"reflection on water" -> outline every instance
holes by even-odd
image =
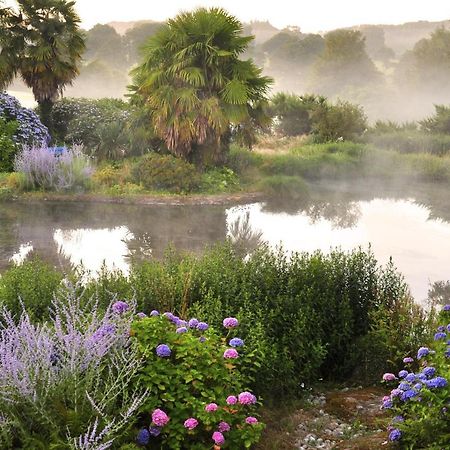
[[[405,276],[416,298],[420,300],[426,299],[429,283],[450,278],[450,224],[438,216],[439,208],[432,204],[406,199],[354,197],[335,192],[331,195],[321,195],[304,203],[291,206],[285,213],[277,206],[260,203],[232,207],[218,206],[153,206],[81,203],[0,203],[0,270],[6,268],[11,261],[19,263],[32,252],[56,265],[83,265],[92,272],[98,271],[104,262],[109,269],[128,271],[130,262],[152,257],[160,258],[170,244],[179,249],[201,252],[207,245],[230,237],[244,256],[264,241],[274,247],[281,245],[288,251],[329,251],[333,246],[348,250],[361,246],[366,249],[370,245],[379,261],[385,264],[392,255],[396,265]],[[448,210],[440,203],[441,210]]]

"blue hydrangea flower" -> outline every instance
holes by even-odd
[[[161,433],[161,429],[158,427],[154,426],[150,426],[149,429],[149,434],[154,437],[156,437],[160,435]]]
[[[178,326],[176,327],[187,327],[188,323],[184,320],[179,319],[179,320],[174,323]]]
[[[406,382],[401,382],[398,387],[400,389],[403,391],[406,391],[410,389],[410,384]]]
[[[420,347],[418,351],[417,358],[420,359],[428,355],[430,352],[429,348],[425,347]]]
[[[150,434],[149,430],[145,429],[141,429],[138,433],[136,440],[138,444],[144,446],[148,445],[148,444],[150,440]]]
[[[156,310],[152,310],[150,314],[150,316],[155,317],[160,315],[160,313]]]
[[[403,420],[405,420],[403,416],[399,415],[397,416],[395,416],[392,420],[393,423],[400,423],[405,421]]]
[[[439,326],[437,329],[438,332],[442,332],[445,331],[445,327],[443,326]]]
[[[398,375],[400,379],[401,378],[405,378],[408,374],[408,371],[404,370],[401,370]]]
[[[244,341],[242,339],[238,338],[234,338],[230,340],[229,345],[232,347],[240,347],[244,346]]]
[[[447,339],[445,338],[447,337],[446,333],[442,332],[439,332],[434,335],[434,339],[435,341]]]
[[[436,372],[436,369],[433,367],[425,367],[422,371],[423,374],[428,378],[430,378],[434,376]]]
[[[157,345],[156,352],[159,357],[170,357],[171,353],[170,347],[168,345],[164,344]]]
[[[391,400],[385,400],[382,405],[382,408],[385,409],[389,409],[393,407],[393,404]]]
[[[185,333],[188,331],[186,327],[180,327],[176,329],[176,333],[180,334]]]
[[[402,435],[400,430],[398,429],[394,429],[390,432],[389,436],[389,440],[392,441],[397,441],[401,439],[401,435]]]
[[[414,373],[410,373],[405,377],[405,381],[409,382],[410,383],[414,382],[416,379],[416,375]]]
[[[193,318],[189,320],[188,324],[190,328],[196,328],[199,323],[198,319],[194,318]]]
[[[446,379],[442,377],[436,377],[425,381],[426,386],[430,389],[441,388],[448,386],[446,385],[448,384]]]
[[[443,311],[450,311],[450,304],[448,304],[443,307]]]
[[[416,391],[420,391],[422,388],[422,384],[420,383],[418,383],[414,385],[414,388]]]
[[[401,394],[400,399],[405,402],[406,401],[416,396],[417,394],[417,392],[411,389],[409,389]]]

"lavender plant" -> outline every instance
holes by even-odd
[[[0,445],[2,449],[19,448],[106,449],[131,426],[132,418],[148,394],[144,391],[138,391],[134,382],[142,364],[129,340],[129,332],[134,313],[134,306],[118,302],[111,304],[105,312],[100,312],[95,299],[81,300],[83,296],[78,287],[67,285],[56,297],[53,304],[52,321],[42,324],[34,324],[25,312],[17,320],[5,309],[1,315],[2,326],[0,330],[0,410],[2,414],[0,422]]]
[[[82,151],[82,147],[78,145],[74,145],[71,149],[65,149],[61,154],[57,154],[45,146],[38,146],[24,147],[16,156],[14,166],[15,170],[24,174],[26,182],[26,188],[31,189],[39,189],[61,191],[66,191],[76,189],[85,189],[88,185],[93,172],[91,161]]]
[[[50,140],[48,129],[44,126],[35,112],[29,109],[24,108],[16,98],[4,92],[0,92],[0,117],[8,121],[17,121],[17,128],[14,134],[13,139],[16,144],[25,145],[38,145],[47,144]]]

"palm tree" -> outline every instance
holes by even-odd
[[[221,161],[228,144],[232,129],[244,128],[257,117],[261,120],[261,104],[265,101],[271,79],[261,75],[261,70],[250,60],[240,60],[239,56],[245,51],[253,37],[242,35],[243,27],[238,20],[220,8],[201,8],[191,12],[182,13],[168,22],[151,38],[143,49],[144,61],[133,72],[134,79],[131,88],[135,101],[143,103],[150,112],[150,120],[157,136],[163,140],[170,151],[177,156],[204,163]]]
[[[85,38],[79,27],[80,20],[75,10],[75,2],[62,0],[17,0],[18,6],[18,12],[11,8],[0,8],[0,89],[5,89],[13,80],[16,76],[20,76],[28,87],[32,89],[35,98],[40,108],[43,123],[51,130],[51,111],[54,103],[63,91],[64,87],[71,84],[73,80],[79,73],[78,67],[85,49]]]

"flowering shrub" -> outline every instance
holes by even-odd
[[[1,314],[0,343],[0,448],[5,449],[19,448],[106,449],[126,431],[146,395],[145,391],[138,391],[134,384],[141,363],[133,347],[129,345],[129,332],[134,310],[131,304],[126,310],[115,302],[103,314],[98,311],[96,303],[92,300],[83,304],[76,294],[77,287],[66,286],[65,295],[59,295],[54,302],[52,321],[36,326],[25,312],[16,323],[12,315],[5,311]]]
[[[150,448],[175,449],[187,448],[193,449],[227,448],[234,449],[248,448],[259,440],[263,426],[254,415],[258,402],[256,397],[245,389],[248,380],[244,379],[240,369],[243,364],[249,364],[254,355],[246,353],[244,342],[233,335],[237,332],[238,321],[233,318],[226,319],[226,336],[222,337],[206,323],[193,318],[187,322],[170,313],[160,314],[156,311],[152,311],[149,317],[143,317],[133,324],[132,333],[136,340],[140,353],[144,359],[144,366],[140,374],[140,381],[149,394],[141,411],[140,422],[143,428],[138,432],[136,440],[142,446],[150,445]],[[228,359],[225,355],[229,342],[234,339],[240,344],[239,350],[233,349],[233,359]]]
[[[420,347],[414,357],[408,356],[404,358],[405,368],[397,374],[388,373],[383,376],[383,380],[390,383],[395,383],[389,395],[383,398],[382,407],[393,411],[394,417],[389,428],[389,441],[394,442],[399,442],[403,448],[416,448],[439,449],[448,448],[450,436],[450,305],[446,305],[441,313],[440,318],[445,325],[440,326],[435,334],[433,343],[428,347]]]
[[[90,160],[82,151],[80,146],[74,146],[70,149],[65,149],[62,153],[58,154],[45,146],[34,146],[30,147],[25,147],[16,155],[14,167],[16,171],[25,174],[27,188],[34,189],[54,190],[58,191],[71,190],[75,188],[82,189],[87,187],[93,172]]]
[[[18,100],[14,97],[4,92],[0,92],[0,117],[8,121],[13,121],[17,122],[17,128],[14,134],[13,139],[16,144],[27,145],[40,145],[49,143],[50,137],[47,128],[43,125],[35,112],[29,109],[23,108]]]

